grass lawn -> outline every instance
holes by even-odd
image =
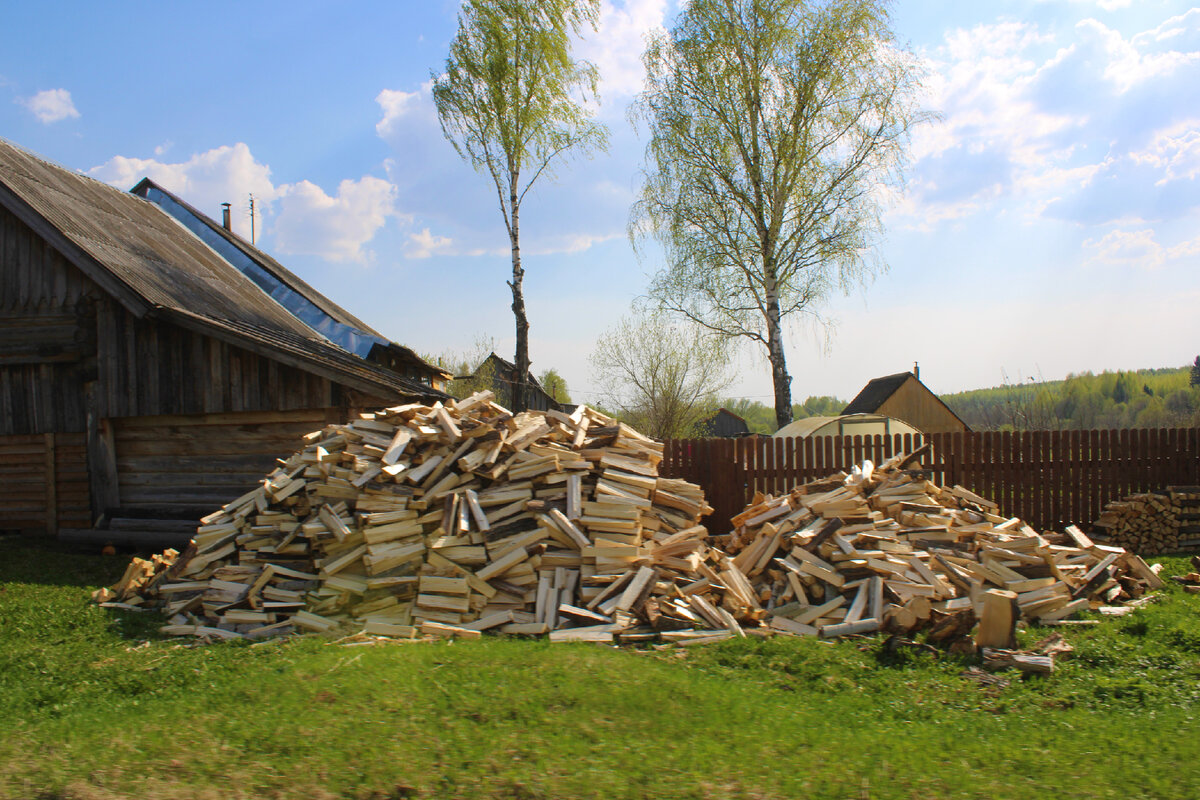
[[[345,648],[314,637],[252,645],[232,643],[193,648],[157,638],[155,615],[103,610],[88,603],[89,591],[117,579],[127,560],[54,551],[8,536],[0,548],[0,798],[408,798],[1026,798],[1052,793],[1078,798],[1200,798],[1200,598],[1169,586],[1161,603],[1091,628],[1065,631],[1076,650],[1050,676],[1026,678],[1001,672],[1008,685],[986,686],[962,674],[972,662],[923,654],[887,656],[880,637],[832,644],[781,637],[657,651],[500,639]],[[1166,559],[1168,575],[1190,571],[1184,559]],[[1049,632],[1029,629],[1022,638],[1030,643]]]

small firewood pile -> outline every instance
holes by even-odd
[[[923,473],[900,468],[912,458],[902,455],[873,470],[869,462],[853,472],[809,483],[779,497],[761,496],[732,521],[736,528],[726,537],[715,537],[769,609],[769,625],[778,632],[825,637],[885,630],[906,635],[927,629],[927,640],[954,644],[974,630],[973,645],[998,649],[1014,648],[1013,629],[1019,618],[1051,624],[1082,611],[1134,599],[1164,583],[1141,558],[1119,547],[1096,544],[1073,525],[1064,533],[1039,533],[1018,519],[1001,516],[995,504],[959,486],[948,489],[932,484]]]
[[[1200,548],[1200,487],[1188,486],[1184,487],[1169,487],[1166,491],[1134,494],[1107,504],[1094,524],[1096,537],[1144,555],[1152,555]]]
[[[204,518],[187,549],[134,560],[119,583],[96,593],[95,600],[112,605],[163,609],[169,620],[163,632],[211,639],[262,638],[301,632],[400,638],[435,636],[479,637],[484,631],[547,636],[553,641],[700,643],[749,634],[835,637],[886,630],[951,647],[1012,649],[1019,618],[1051,623],[1080,611],[1129,600],[1163,584],[1153,569],[1122,548],[1095,544],[1077,529],[1043,535],[962,487],[936,487],[903,456],[803,485],[780,497],[757,495],[725,535],[711,536],[699,520],[710,511],[699,486],[658,476],[662,445],[592,409],[511,414],[484,391],[459,402],[401,405],[316,431],[253,490]]]

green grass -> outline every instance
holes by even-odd
[[[314,637],[253,646],[237,643],[192,648],[155,637],[155,615],[105,611],[87,603],[89,591],[118,577],[126,560],[48,551],[11,538],[0,540],[0,798],[237,797],[322,798],[1025,798],[1053,791],[1077,798],[1194,798],[1200,795],[1200,599],[1170,587],[1162,603],[1095,627],[1066,632],[1076,650],[1052,676],[1024,678],[1009,673],[1007,686],[984,686],[963,676],[968,660],[883,650],[880,639],[828,643],[778,638],[656,652],[511,639],[344,648]],[[1169,574],[1188,571],[1183,560],[1168,559]],[[1048,632],[1029,630],[1022,635],[1028,643]]]

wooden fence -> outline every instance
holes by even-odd
[[[90,510],[85,433],[48,433],[44,434],[0,436],[0,530],[21,530],[44,531],[54,536],[59,527],[90,527]]]
[[[1139,429],[1094,431],[973,432],[948,434],[793,438],[697,439],[667,441],[660,472],[665,476],[683,478],[702,486],[715,512],[705,521],[713,532],[726,532],[730,518],[741,511],[757,491],[779,495],[797,485],[868,460],[878,463],[895,454],[912,452],[928,440],[933,452],[921,462],[934,482],[947,486],[959,484],[998,503],[1003,514],[1018,516],[1040,530],[1059,530],[1072,523],[1087,529],[1106,503],[1134,492],[1150,491],[1172,485],[1200,484],[1200,429]]]

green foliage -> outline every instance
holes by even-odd
[[[920,73],[917,60],[895,43],[884,0],[693,0],[683,6],[671,32],[652,35],[645,54],[647,86],[633,112],[649,127],[646,179],[629,226],[635,242],[651,236],[665,247],[667,267],[655,277],[650,293],[661,305],[725,337],[745,339],[763,346],[772,368],[777,427],[791,421],[791,391],[783,345],[784,324],[804,317],[815,318],[829,293],[861,284],[881,267],[871,256],[880,227],[878,187],[899,184],[911,127],[924,119],[916,104]]]
[[[189,648],[157,637],[158,615],[103,610],[86,602],[88,592],[119,577],[125,561],[34,548],[11,536],[0,541],[0,798],[230,797],[315,798],[682,798],[714,800],[819,797],[1023,799],[1054,790],[1083,798],[1187,798],[1200,796],[1200,772],[1180,768],[1200,756],[1200,599],[1169,583],[1162,602],[1086,629],[1061,629],[1075,649],[1048,677],[998,673],[1006,685],[981,685],[963,673],[974,661],[886,650],[881,636],[835,643],[790,638],[733,640],[704,647],[636,650],[487,637],[481,641],[343,647],[315,636],[250,646],[231,643]],[[1185,559],[1164,559],[1168,576],[1190,571]],[[1026,647],[1052,631],[1033,628],[1020,636]]]
[[[444,134],[464,159],[493,178],[507,229],[513,234],[513,212],[536,179],[558,158],[572,151],[582,152],[604,143],[604,129],[593,122],[587,109],[572,96],[576,91],[595,93],[597,74],[593,65],[571,58],[571,38],[597,21],[599,0],[467,0],[460,13],[458,33],[452,41],[443,73],[432,73],[432,92]]]
[[[1092,374],[1069,375],[1065,380],[1024,383],[942,396],[942,400],[972,428],[978,430],[1075,430],[1174,427],[1200,425],[1200,388],[1189,385],[1190,369],[1184,367]]]
[[[565,380],[555,369],[551,368],[543,372],[539,377],[539,381],[544,391],[554,399],[557,403],[570,403],[572,402],[569,394],[567,384]]]
[[[766,435],[774,433],[777,429],[774,409],[760,401],[743,398],[726,398],[717,404],[745,419],[751,432]],[[802,419],[814,416],[836,416],[841,414],[848,402],[830,396],[810,397],[802,403],[793,405],[793,419]]]
[[[488,359],[495,346],[494,340],[482,334],[477,334],[471,348],[463,352],[448,351],[440,355],[426,358],[426,360],[449,371],[453,377],[447,388],[447,393],[458,399],[466,398],[479,391],[490,390],[499,398],[505,396],[500,390],[494,365]]]
[[[618,321],[616,326],[599,337],[591,357],[593,378],[603,402],[617,410],[619,418],[651,437],[660,439],[689,437],[696,434],[698,423],[717,410],[719,393],[730,383],[730,354],[722,342],[685,321],[674,322],[661,312],[636,312]]]
[[[794,419],[801,419],[812,417],[840,416],[849,402],[830,396],[810,396],[801,404],[794,406]]]
[[[459,28],[450,46],[443,73],[432,72],[432,93],[444,135],[474,168],[491,176],[509,240],[512,265],[511,293],[516,333],[515,355],[516,377],[509,398],[514,411],[526,410],[526,377],[530,368],[529,329],[523,290],[524,273],[520,255],[520,209],[525,197],[536,181],[566,155],[586,153],[605,144],[606,129],[592,120],[592,114],[577,95],[595,94],[597,72],[592,64],[572,58],[572,42],[584,28],[596,26],[600,0],[467,0],[459,14]]]
[[[755,433],[767,435],[775,431],[774,410],[760,401],[743,398],[725,398],[718,403],[718,407],[723,407],[744,419],[751,433]]]

